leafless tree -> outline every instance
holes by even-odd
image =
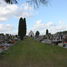
[[[27,2],[31,4],[33,4],[37,6],[39,6],[41,4],[45,4],[49,1],[47,0],[25,0]],[[11,4],[18,3],[20,1],[18,0],[5,0],[5,2]],[[22,1],[24,0],[22,0],[20,0]]]

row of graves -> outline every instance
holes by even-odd
[[[6,50],[8,50],[8,48],[14,45],[18,39],[18,36],[16,35],[7,34],[3,35],[5,34],[0,34],[0,53],[1,53]]]
[[[40,35],[36,37],[33,32],[34,31],[30,31],[29,35],[27,36],[32,37],[37,40],[43,43],[45,43],[53,45],[57,45],[61,47],[67,48],[67,33],[59,32],[55,34],[47,33],[49,34],[44,35]]]
[[[53,45],[57,45],[61,47],[67,48],[67,34],[63,34],[58,33],[54,34],[51,35],[49,34],[50,35],[45,35],[45,36],[41,42],[44,43],[52,44]]]

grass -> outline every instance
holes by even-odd
[[[35,39],[29,38],[26,39],[22,41],[19,41],[13,46],[9,48],[9,50],[4,52],[3,55],[0,55],[0,67],[67,67],[67,49],[56,46],[52,46],[47,44],[44,44],[34,40]]]

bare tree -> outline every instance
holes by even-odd
[[[34,4],[35,7],[35,5],[38,6],[41,4],[45,4],[49,1],[47,0],[27,0],[25,1],[31,4]],[[17,0],[5,0],[5,2],[11,4],[20,2]],[[20,0],[22,1],[24,0]]]
[[[10,4],[17,3],[17,0],[5,0],[5,2]]]

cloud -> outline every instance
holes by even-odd
[[[3,33],[8,33],[6,32],[10,33],[13,32],[15,28],[14,27],[13,25],[9,24],[0,24],[0,32]]]
[[[19,6],[19,5],[14,4],[10,5],[12,4],[7,4],[3,1],[5,0],[1,1],[0,2],[0,21],[4,21],[7,20],[12,17],[30,17],[32,14],[33,8],[27,3],[25,3]]]
[[[56,25],[54,22],[51,22],[43,23],[42,20],[40,20],[36,21],[36,22],[32,27],[32,29],[35,33],[37,30],[40,31],[41,34],[45,34],[46,33],[46,29],[48,29],[50,33],[54,34],[55,33],[61,31],[67,30],[67,23],[66,25],[63,21],[59,21]]]

